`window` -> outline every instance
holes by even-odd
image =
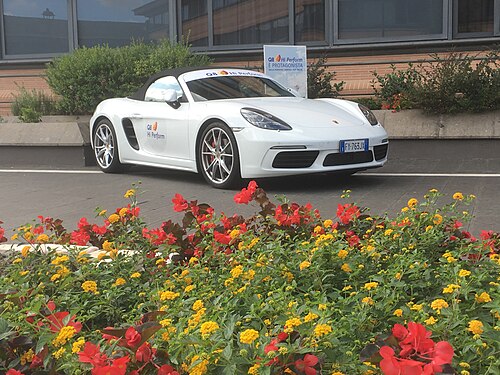
[[[144,101],[156,101],[163,102],[167,90],[175,90],[178,98],[183,97],[183,91],[178,82],[176,78],[172,76],[168,76],[160,78],[151,84],[146,91]]]
[[[358,41],[369,40],[380,40],[425,39],[425,37],[439,37],[444,34],[443,23],[443,0],[338,0],[338,40],[354,40]]]
[[[3,0],[3,21],[5,36],[5,51],[6,55],[21,55],[38,54],[47,55],[57,53],[69,52],[68,29],[68,9],[66,0],[47,0],[31,1]]]
[[[87,47],[106,44],[112,47],[127,45],[133,40],[147,41],[164,39],[169,37],[168,12],[168,0],[154,0],[150,1],[140,0],[129,0],[125,2],[118,0],[101,1],[97,0],[77,0],[78,44]]]
[[[494,24],[494,0],[459,0],[455,2],[455,12],[456,24],[455,28],[456,34],[462,34],[461,36],[468,36],[463,34],[479,34],[489,35],[493,34]]]
[[[236,1],[226,1],[223,7],[214,7],[213,16],[213,23],[214,45],[228,45],[278,43],[288,43],[289,39],[289,13],[288,0],[274,0],[270,2],[269,0],[240,0]]]
[[[316,0],[312,1],[308,0],[295,0],[295,42],[298,43],[303,42],[318,41],[323,42],[326,40],[325,25],[325,0]]]
[[[181,5],[182,36],[186,40],[193,46],[196,47],[208,46],[208,21],[207,0],[182,0]]]

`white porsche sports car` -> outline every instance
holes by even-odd
[[[105,172],[118,172],[125,164],[133,164],[176,169],[201,173],[209,184],[218,188],[227,188],[235,185],[242,179],[336,171],[352,172],[383,166],[387,160],[388,148],[388,134],[368,108],[351,101],[335,99],[306,99],[299,97],[268,76],[258,72],[240,69],[200,68],[187,68],[162,72],[153,76],[131,97],[106,99],[98,105],[90,121],[91,141],[99,167]]]

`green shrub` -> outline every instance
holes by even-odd
[[[438,113],[473,112],[477,112],[496,109],[500,108],[500,66],[498,53],[492,50],[476,66],[474,62],[476,57],[459,53],[452,53],[446,57],[432,56],[434,60],[429,66],[422,67],[422,80],[417,82],[415,89],[416,96],[415,100],[418,105],[427,112]]]
[[[498,50],[492,50],[476,64],[477,56],[468,55],[454,52],[444,57],[436,55],[431,55],[433,61],[415,66],[410,63],[407,69],[399,70],[393,65],[391,66],[392,72],[383,75],[373,72],[374,77],[372,84],[376,98],[382,102],[382,107],[395,110],[414,108],[420,108],[427,112],[432,113],[478,112],[488,110],[500,109],[500,63]]]
[[[336,98],[342,90],[345,83],[344,81],[332,84],[332,80],[335,78],[336,72],[328,72],[325,67],[326,57],[322,57],[307,67],[307,71],[308,93],[308,98],[314,99],[315,98]]]
[[[39,118],[43,115],[56,114],[58,113],[56,99],[50,95],[48,95],[41,91],[34,89],[30,91],[26,90],[23,86],[19,90],[19,94],[14,96],[14,101],[11,106],[11,110],[14,115],[19,117],[23,122],[29,122],[24,119],[32,119],[38,118],[38,121],[28,121],[31,122],[40,122]]]
[[[54,92],[61,97],[60,108],[64,113],[73,114],[91,113],[99,102],[105,99],[113,97],[122,97],[132,94],[152,74],[165,69],[177,67],[207,65],[211,62],[206,55],[197,55],[190,53],[188,44],[171,44],[168,40],[157,44],[134,43],[128,46],[117,48],[111,48],[107,46],[98,46],[90,48],[81,48],[68,55],[57,58],[47,65],[47,81]]]
[[[415,102],[415,89],[416,83],[421,80],[421,76],[417,68],[410,63],[409,62],[407,70],[398,70],[395,65],[391,64],[391,72],[380,76],[376,71],[373,72],[374,78],[371,83],[376,97],[381,103],[382,108],[396,110],[412,108]]]

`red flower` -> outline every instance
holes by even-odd
[[[136,357],[137,361],[142,362],[149,362],[152,358],[154,354],[154,351],[149,343],[146,342],[140,346],[137,350],[136,353]]]
[[[230,235],[218,232],[219,231],[214,231],[214,238],[216,242],[227,245],[231,242],[231,238]]]
[[[179,374],[172,366],[168,365],[164,365],[159,368],[158,369],[157,375],[179,375]]]
[[[354,205],[350,204],[343,204],[345,205],[338,204],[337,212],[337,216],[340,220],[342,224],[346,225],[347,224],[355,218],[359,217],[360,216],[360,212],[358,207]]]
[[[185,211],[188,208],[188,204],[181,194],[176,193],[173,199],[172,198],[172,202],[174,205],[174,211],[179,212]]]
[[[54,301],[51,300],[47,302],[47,307],[51,312],[55,310],[56,306]]]
[[[5,231],[1,226],[0,229],[0,243],[8,241],[7,240],[7,239],[8,238],[4,237]],[[0,224],[2,223],[0,220]]]
[[[84,346],[84,350],[78,353],[79,361],[83,363],[90,363],[94,367],[99,367],[103,366],[107,363],[107,359],[108,359],[106,355],[100,352],[100,347],[90,342],[86,342]]]
[[[314,369],[314,366],[318,363],[318,359],[319,358],[314,355],[310,354],[305,354],[303,361],[302,359],[296,360],[294,364],[298,371],[299,371],[306,374],[307,375],[316,375],[317,373],[316,369]]]
[[[75,328],[77,334],[80,331],[83,325],[79,322],[75,322],[75,316],[72,316],[66,324],[63,323],[65,319],[69,314],[69,312],[65,311],[63,312],[57,312],[50,315],[46,316],[46,318],[49,322],[49,327],[52,332],[59,332],[63,327],[67,326],[71,326]]]
[[[235,194],[233,200],[238,204],[248,204],[252,199],[257,187],[257,183],[254,180],[250,181],[247,188],[243,188],[240,193]]]
[[[140,342],[142,338],[140,334],[134,327],[129,327],[131,328],[128,328],[125,334],[125,339],[128,346],[132,348],[137,347]]]
[[[408,335],[400,342],[401,352],[399,353],[400,357],[405,358],[415,353],[426,354],[430,353],[433,349],[435,344],[433,340],[430,337],[432,333],[429,331],[427,331],[423,325],[413,322],[408,322]]]
[[[387,346],[383,346],[379,352],[383,358],[380,363],[380,367],[384,375],[419,375],[424,374],[422,368],[423,363],[418,361],[410,360],[402,360],[395,357],[395,352],[391,347]]]
[[[266,355],[270,352],[272,351],[276,351],[280,348],[275,344],[279,343],[279,340],[277,339],[273,339],[269,344],[265,346],[264,351],[264,352]]]
[[[83,229],[79,229],[81,230],[71,232],[71,236],[70,243],[73,244],[80,246],[86,246],[90,239],[90,235]]]
[[[13,369],[9,369],[6,373],[6,375],[24,375],[23,373],[17,370]]]
[[[93,232],[98,235],[104,235],[107,231],[107,230],[106,226],[99,227],[98,225],[94,224],[92,227],[92,232]]]

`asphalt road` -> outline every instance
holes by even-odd
[[[0,150],[0,219],[9,236],[14,228],[32,221],[39,215],[61,218],[68,229],[75,229],[77,222],[83,215],[93,222],[97,206],[111,211],[128,203],[123,197],[124,192],[135,183],[141,182],[139,200],[143,219],[152,227],[159,226],[164,220],[181,218],[172,209],[171,200],[175,193],[181,193],[186,199],[209,203],[218,212],[251,214],[257,211],[257,206],[236,205],[232,198],[236,191],[212,189],[196,174],[158,169],[133,167],[127,173],[115,175],[102,173],[95,167],[84,167],[79,154],[73,150],[61,148],[49,150],[25,147],[21,150],[7,149]],[[340,197],[345,189],[352,191],[350,200],[361,206],[368,207],[373,215],[393,214],[399,211],[412,196],[420,200],[432,187],[444,194],[442,202],[449,202],[453,193],[474,194],[477,198],[472,205],[463,208],[471,211],[472,219],[466,226],[476,236],[482,229],[500,231],[500,140],[448,141],[393,141],[390,146],[389,162],[383,168],[359,173],[349,178],[332,175],[315,175],[259,180],[259,185],[265,189],[271,197],[285,195],[289,200],[304,204],[309,202],[320,211],[324,218],[334,217],[338,203],[346,203]]]

